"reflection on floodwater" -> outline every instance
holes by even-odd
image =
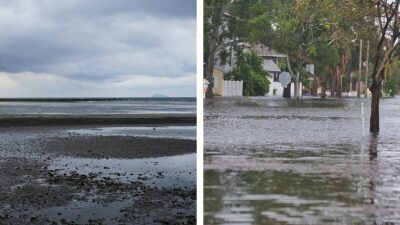
[[[400,98],[381,99],[381,131],[379,135],[369,134],[369,99],[343,99],[322,101],[318,99],[305,99],[300,102],[259,97],[255,98],[215,98],[205,102],[205,160],[204,196],[205,224],[373,224],[400,223]],[[362,114],[362,107],[365,107],[365,114]]]

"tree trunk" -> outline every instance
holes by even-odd
[[[318,79],[316,75],[314,75],[314,80],[313,78],[311,93],[313,96],[317,96],[318,86]]]
[[[336,77],[336,95],[334,95],[338,98],[341,98],[342,96],[342,74],[339,69],[337,76]]]
[[[299,85],[300,71],[298,70],[297,69],[296,74],[294,85],[294,99],[297,100],[299,99]]]
[[[352,88],[353,86],[352,75],[350,72],[349,77],[349,92],[353,91]]]
[[[371,107],[370,128],[370,132],[373,133],[378,133],[379,131],[379,101],[381,96],[382,80],[384,79],[372,79],[372,83],[370,87],[371,92],[372,94],[371,103]],[[380,78],[384,76],[384,69],[382,69],[378,74],[374,74],[373,78],[374,77]]]
[[[342,96],[342,88],[343,76],[345,72],[346,66],[346,65],[350,59],[350,54],[345,52],[340,55],[340,62],[337,68],[336,69],[336,97],[341,98]]]
[[[325,79],[321,79],[320,81],[321,91],[321,99],[326,99],[326,93],[327,85],[327,81]]]
[[[287,98],[291,98],[291,89],[292,81],[288,86],[288,87],[284,89],[283,97]],[[290,61],[288,56],[286,56],[286,65],[289,72],[292,77],[293,80],[294,75],[292,70],[291,68]]]
[[[332,77],[331,90],[331,97],[335,97],[336,96],[337,82],[337,73],[336,70]]]
[[[303,51],[304,51],[302,47],[300,47],[298,58],[297,65],[297,69],[294,84],[294,96],[295,100],[299,100],[300,98],[299,94],[300,84],[299,86],[300,79],[300,75],[302,67]]]
[[[341,63],[336,67],[335,76],[336,74],[335,79],[336,85],[335,90],[335,94],[334,96],[338,98],[341,98],[342,88],[342,75],[341,70],[340,66],[341,68]]]
[[[215,61],[215,55],[217,54],[218,48],[218,44],[220,29],[221,24],[215,23],[217,24],[213,24],[211,35],[208,46],[203,46],[208,49],[209,54],[206,59],[205,77],[209,82],[206,92],[206,97],[209,98],[214,96],[212,89],[214,85],[213,82],[213,70],[216,62]],[[219,11],[217,12],[218,18],[222,18],[226,6],[222,7],[218,7]],[[215,6],[217,2],[216,0],[212,0],[211,6],[212,4],[213,8]]]
[[[357,90],[357,98],[360,98],[361,90],[361,84],[362,68],[362,39],[360,39],[360,45],[359,62],[359,69],[358,73]]]
[[[213,82],[213,77],[214,62],[213,57],[214,57],[212,54],[212,58],[210,55],[209,58],[208,60],[207,58],[206,69],[206,79],[207,79],[209,83],[206,92],[206,97],[209,98],[213,97],[214,96],[212,88],[213,88],[214,85]]]
[[[323,84],[321,86],[321,99],[326,99],[326,86],[327,85]]]
[[[374,133],[378,133],[379,131],[379,101],[381,92],[380,88],[373,88],[373,90],[371,90],[372,94],[371,107],[370,128],[370,132]]]
[[[396,0],[388,5],[387,1],[378,1],[376,7],[377,5],[378,12],[377,16],[379,20],[380,28],[380,38],[377,45],[375,53],[373,70],[371,74],[372,82],[370,89],[372,93],[371,106],[370,128],[370,132],[375,133],[379,133],[379,101],[381,93],[382,82],[384,77],[385,68],[392,57],[392,55],[398,47],[399,47],[400,43],[398,39],[400,35],[399,28],[399,9],[400,1]],[[384,45],[386,39],[389,44],[384,53],[383,58],[381,58],[381,51]],[[388,13],[387,5],[391,8],[392,12]],[[391,31],[392,35],[387,35],[387,31]],[[381,13],[383,9],[384,13]],[[384,17],[382,20],[382,14]],[[384,2],[384,4],[380,3]]]

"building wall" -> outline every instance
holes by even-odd
[[[232,96],[242,96],[243,94],[243,81],[238,81],[224,80],[222,84],[222,96],[227,96],[225,97]]]
[[[291,95],[291,98],[295,97],[294,96],[294,92],[295,94],[294,89],[294,82],[293,82],[289,84],[291,88],[291,93],[290,91]],[[303,93],[302,95],[303,86],[301,82],[299,82],[299,97],[302,97]]]
[[[216,67],[214,67],[213,72],[213,82],[214,86],[213,87],[213,91],[214,95],[221,96],[222,96],[222,87],[224,79],[224,74],[222,70]]]
[[[267,96],[273,96],[283,97],[283,93],[284,89],[281,84],[280,82],[274,82],[272,77],[270,78],[268,78],[270,82],[270,86],[269,91],[267,94]],[[276,91],[275,96],[274,93],[274,89],[276,89]]]

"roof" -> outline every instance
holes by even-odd
[[[221,72],[225,73],[225,72],[224,68],[219,65],[215,65],[214,68],[215,68],[221,71]]]
[[[261,56],[264,57],[272,57],[281,58],[285,58],[288,56],[285,54],[280,53],[275,50],[260,44],[257,45],[255,45],[251,48],[254,50]]]
[[[277,65],[275,64],[273,60],[264,60],[263,62],[263,66],[264,70],[268,71],[269,72],[281,72],[281,71]]]
[[[229,72],[233,70],[234,66],[227,64],[229,63],[223,64],[221,64],[221,60],[218,56],[217,61],[215,64],[215,68],[216,66],[217,68],[225,73]]]

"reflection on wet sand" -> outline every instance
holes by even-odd
[[[0,224],[10,225],[19,224],[167,224],[175,223],[192,225],[196,220],[196,147],[194,126],[162,126],[154,125],[141,127],[127,125],[107,127],[97,126],[32,126],[0,127]]]
[[[399,99],[385,99],[382,103],[382,129],[379,135],[371,135],[367,132],[363,135],[362,128],[368,129],[368,124],[361,124],[368,121],[360,119],[360,101],[355,99],[334,100],[326,102],[310,99],[295,104],[289,101],[268,100],[264,98],[239,98],[225,99],[217,98],[205,103],[205,184],[204,191],[205,224],[379,224],[400,222],[400,179],[399,174],[400,144],[396,133],[400,125],[400,113],[392,110],[400,105]],[[249,101],[258,106],[249,107],[244,101]],[[367,113],[369,104],[364,101]]]

